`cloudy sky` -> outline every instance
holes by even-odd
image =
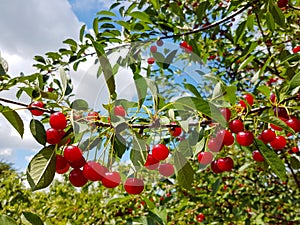
[[[80,27],[85,23],[90,27],[93,19],[97,12],[103,9],[107,9],[109,1],[103,0],[28,0],[11,0],[7,1],[3,0],[0,3],[0,28],[1,32],[0,39],[0,48],[1,56],[9,63],[9,74],[16,75],[22,72],[29,74],[35,71],[32,67],[34,55],[42,55],[46,52],[51,51],[55,51],[62,47],[62,41],[68,38],[77,39]],[[25,133],[23,141],[13,128],[0,116],[0,161],[2,160],[13,163],[15,168],[21,171],[24,171],[30,159],[41,147],[33,139],[28,128],[28,121],[32,118],[25,109],[18,112],[25,121]],[[5,92],[1,92],[0,97],[4,97],[13,98],[14,93]],[[81,87],[83,93],[84,87]]]

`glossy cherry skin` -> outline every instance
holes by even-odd
[[[296,146],[294,147],[292,147],[292,152],[294,153],[298,153],[299,152],[299,148]]]
[[[218,168],[222,171],[229,171],[233,169],[234,163],[232,159],[233,158],[227,157],[223,158],[219,158],[217,161],[217,164]]]
[[[286,145],[286,138],[283,136],[276,136],[276,138],[271,142],[270,143],[271,147],[275,150],[279,150],[283,149]]]
[[[157,40],[156,45],[159,46],[163,46],[164,43],[163,40],[159,39],[161,40]]]
[[[244,125],[242,121],[238,119],[236,119],[232,121],[229,124],[229,128],[232,133],[237,133],[241,131],[244,131]]]
[[[56,173],[63,174],[67,172],[70,166],[66,159],[61,155],[56,155]]]
[[[175,171],[174,168],[173,164],[167,163],[163,163],[165,164],[161,164],[159,167],[159,169],[158,169],[160,174],[166,177],[169,177],[173,175]]]
[[[76,146],[72,145],[68,146],[64,149],[64,155],[65,159],[69,162],[75,162],[81,160],[82,156],[82,152],[81,149]]]
[[[169,128],[169,133],[170,131],[171,136],[176,137],[180,136],[182,132],[182,128],[177,126]],[[170,123],[173,125],[177,125],[177,123],[175,122]]]
[[[94,122],[98,120],[99,120],[99,113],[94,111],[93,112],[89,112],[87,116],[87,120],[89,121],[93,121]]]
[[[39,101],[36,101],[32,103],[28,106],[31,107],[45,108],[44,107],[44,106],[43,102]],[[32,115],[36,116],[40,116],[43,115],[44,111],[43,111],[36,109],[31,109],[30,111]]]
[[[61,130],[65,129],[67,125],[67,121],[66,117],[63,113],[59,112],[56,112],[52,114],[51,113],[49,121],[50,125],[53,129],[60,130]]]
[[[231,116],[231,112],[229,108],[223,108],[219,111],[221,111],[221,113],[224,117],[227,122],[230,120]]]
[[[295,132],[299,132],[300,130],[300,121],[296,118],[292,118],[288,120],[287,119],[286,123],[288,126],[292,128]]]
[[[169,156],[169,150],[165,145],[161,144],[159,144],[155,145],[152,149],[152,154],[153,158],[159,161],[164,160]]]
[[[300,50],[300,46],[297,46],[292,49],[292,50],[294,54],[298,53]],[[288,0],[284,0],[286,1]]]
[[[155,170],[158,169],[159,165],[159,160],[157,160],[151,155],[153,154],[148,154],[147,157],[146,161],[144,165],[147,169],[151,170]]]
[[[216,135],[216,139],[219,141],[222,141],[223,145],[228,146],[232,145],[234,142],[234,138],[232,134],[232,133],[227,130],[221,129],[223,130],[219,130]]]
[[[265,129],[267,130],[263,130],[261,134],[261,140],[266,143],[268,143],[272,141],[276,138],[276,133],[273,131],[269,129]]]
[[[241,97],[245,100],[240,100],[240,105],[244,108],[248,107],[247,106],[245,102],[245,101],[251,106],[253,105],[254,101],[254,97],[250,94],[246,94]]]
[[[55,145],[59,143],[60,142],[62,137],[61,138],[61,133],[55,129],[51,128],[49,128],[46,132],[46,139],[47,143],[52,144],[50,145]]]
[[[120,174],[117,172],[108,172],[104,174],[104,177],[103,175],[101,182],[102,180],[102,185],[108,188],[114,188],[118,186],[120,184],[121,180]]]
[[[200,152],[198,155],[198,162],[203,165],[205,165],[210,164],[213,160],[214,157],[212,153],[210,152]]]
[[[273,112],[274,110],[274,115],[278,117],[281,117],[287,119],[289,118],[288,112],[287,112],[286,108],[282,107],[274,107]]]
[[[99,163],[94,161],[89,161],[84,165],[83,169],[83,173],[86,178],[91,181],[101,181],[104,176],[106,172],[108,172],[107,168],[103,166]]]
[[[77,168],[76,168],[72,170],[69,175],[69,179],[72,185],[76,187],[80,187],[84,186],[87,182],[88,181],[84,176],[81,170]]]
[[[254,140],[254,137],[252,132],[248,131],[242,131],[238,133],[237,133],[236,137],[236,141],[242,146],[248,146],[252,144]]]
[[[142,192],[144,189],[144,183],[142,179],[136,178],[129,178],[125,181],[124,186],[125,191],[129,194],[138,194],[142,193]]]
[[[114,114],[117,116],[125,117],[126,116],[126,112],[123,106],[119,105],[117,106],[115,106],[114,109]]]
[[[153,46],[150,47],[150,52],[152,53],[156,53],[157,51],[157,47],[153,45]]]
[[[215,160],[211,162],[211,168],[213,172],[217,174],[217,173],[221,173],[223,171],[221,170],[220,170],[217,164],[217,160]]]
[[[287,6],[288,2],[288,0],[278,0],[277,4],[279,8],[283,8]]]
[[[72,162],[69,162],[70,166],[73,168],[82,168],[86,163],[86,161],[84,157],[82,156],[80,160]]]
[[[196,220],[199,222],[203,222],[204,218],[205,220],[205,215],[203,213],[199,213],[196,217]]]
[[[147,63],[151,65],[154,64],[155,60],[153,57],[149,57],[147,60]]]
[[[253,160],[258,161],[256,162],[261,162],[265,160],[261,153],[257,150],[255,150],[252,152],[252,156]]]

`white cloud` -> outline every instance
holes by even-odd
[[[73,9],[80,12],[85,11],[90,11],[94,9],[95,8],[99,8],[99,6],[102,6],[104,8],[108,8],[111,4],[111,2],[106,0],[74,0],[72,4]]]

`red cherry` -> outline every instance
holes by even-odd
[[[184,49],[185,52],[190,53],[193,51],[193,47],[189,45],[186,41],[182,41],[181,43],[180,41],[180,46],[183,50]]]
[[[61,140],[61,136],[60,132],[55,129],[51,128],[49,128],[46,132],[46,139],[47,143],[52,144],[50,145],[55,145],[59,143]]]
[[[288,126],[292,128],[295,132],[299,132],[300,130],[300,121],[296,118],[292,118],[288,120],[287,119],[286,123]]]
[[[107,168],[103,166],[99,163],[94,161],[89,161],[84,165],[83,169],[83,173],[86,178],[91,181],[101,181],[106,172],[108,172]]]
[[[289,117],[287,110],[283,107],[274,107],[273,112],[274,110],[274,115],[278,117],[280,117],[288,119]]]
[[[70,166],[73,168],[82,168],[86,163],[86,161],[84,157],[82,156],[80,160],[72,162],[69,162]]]
[[[157,47],[155,46],[151,46],[150,48],[150,52],[155,53],[157,52]]]
[[[223,171],[221,170],[220,170],[217,164],[217,160],[215,160],[211,162],[211,168],[213,172],[217,174],[217,173],[221,173]]]
[[[292,147],[292,152],[294,153],[298,153],[299,152],[299,148],[296,146],[294,147]]]
[[[153,64],[154,64],[155,60],[153,57],[149,57],[147,61],[149,65],[150,63],[150,65]]]
[[[294,47],[292,51],[293,51],[294,54],[298,53],[300,50],[300,46],[295,46],[297,47]]]
[[[219,152],[223,147],[223,145],[222,140],[218,140],[215,138],[210,138],[207,145],[208,149],[213,152]]]
[[[76,146],[72,145],[68,146],[64,149],[64,155],[65,159],[69,162],[75,162],[81,160],[82,156],[82,152],[81,149]]]
[[[231,112],[229,108],[223,108],[220,110],[222,114],[227,122],[230,120],[231,116]]]
[[[80,187],[84,186],[87,182],[88,181],[84,176],[81,170],[77,168],[76,168],[72,170],[69,175],[69,179],[72,185],[76,187]]]
[[[228,146],[232,145],[234,142],[234,138],[232,134],[232,133],[227,130],[223,130],[225,129],[217,131],[216,140],[221,141],[222,141],[223,145]]]
[[[254,97],[250,94],[246,94],[241,97],[246,100],[247,103],[251,106],[253,105],[254,101]],[[244,108],[248,107],[247,106],[244,100],[240,100],[240,105]]]
[[[161,46],[165,43],[160,39],[156,41],[156,45],[159,46]]]
[[[29,108],[33,107],[44,108],[44,106],[43,102],[39,101],[36,101],[32,103],[29,105]],[[31,114],[35,116],[39,116],[43,115],[44,111],[43,111],[36,109],[30,109]]]
[[[120,184],[121,180],[120,174],[117,172],[108,172],[104,174],[104,177],[103,175],[101,182],[102,180],[102,185],[108,188],[114,188],[118,186]]]
[[[230,132],[237,133],[241,131],[244,131],[244,125],[242,121],[238,119],[236,119],[232,121],[229,124],[229,129],[232,131]]]
[[[142,179],[136,178],[129,178],[125,181],[124,186],[124,188],[127,193],[130,194],[140,194],[144,189],[144,183]]]
[[[94,111],[90,112],[89,112],[87,116],[87,120],[90,121],[94,121],[92,122],[99,120],[99,113]]]
[[[199,163],[205,165],[210,164],[213,160],[214,157],[212,153],[210,152],[200,152],[198,155],[198,159]]]
[[[210,55],[208,58],[208,60],[212,60],[216,58],[216,55]]]
[[[175,170],[174,171],[174,167],[173,164],[167,163],[163,163],[165,164],[161,164],[159,167],[159,169],[158,169],[160,174],[166,177],[169,177],[173,175]]]
[[[67,172],[69,168],[70,167],[68,162],[67,161],[62,155],[56,155],[56,173],[61,174],[63,174]]]
[[[205,220],[205,215],[203,213],[199,213],[196,217],[196,220],[199,222],[203,222],[204,218]]]
[[[244,146],[248,146],[252,144],[254,140],[254,136],[253,136],[252,132],[248,131],[242,131],[238,133],[237,133],[236,137],[236,141],[241,145]]]
[[[54,90],[54,88],[50,87],[49,86],[47,90],[49,91],[47,92],[53,92]]]
[[[274,150],[278,150],[283,149],[286,145],[286,138],[283,136],[276,136],[276,138],[271,142],[270,143],[270,144]]]
[[[220,158],[217,160],[217,164],[218,168],[222,171],[228,171],[232,170],[234,164],[233,160],[229,157],[224,157],[226,158]]]
[[[256,162],[261,162],[265,160],[261,153],[257,150],[255,150],[252,152],[252,156],[253,160],[258,161]]]
[[[169,150],[165,145],[161,144],[159,144],[155,145],[152,149],[152,154],[153,158],[154,158],[159,161],[164,160],[169,156]]]
[[[170,131],[171,136],[176,137],[180,136],[182,132],[182,128],[180,127],[176,127],[178,126],[169,128],[169,133]],[[171,122],[171,125],[177,125],[177,123],[175,122]]]
[[[276,136],[276,133],[273,131],[269,129],[265,130],[263,130],[261,134],[261,140],[266,143],[268,143],[274,140]]]
[[[270,101],[273,103],[277,102],[276,101],[276,96],[273,92],[270,96]]]
[[[119,105],[117,106],[115,106],[114,109],[114,114],[117,116],[125,117],[126,116],[126,112],[124,108],[122,107],[124,106]]]
[[[146,161],[144,165],[147,169],[151,170],[155,170],[158,169],[159,163],[159,161],[155,159],[152,155],[153,154],[148,154],[147,157]]]
[[[57,130],[62,130],[66,128],[67,124],[66,116],[62,113],[60,112],[56,112],[50,115],[50,117],[49,122],[51,127]]]

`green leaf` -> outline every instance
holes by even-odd
[[[174,50],[170,52],[166,57],[164,61],[163,68],[164,69],[168,69],[171,64],[172,64],[173,60],[175,57],[177,53],[177,50]]]
[[[272,116],[266,117],[268,116],[264,116],[262,117],[258,117],[258,121],[259,120],[263,122],[273,124],[289,132],[294,134],[296,132],[290,127],[283,121],[277,117],[276,116]]]
[[[197,97],[201,98],[201,94],[198,92],[197,88],[193,85],[188,83],[184,83],[184,87]]]
[[[229,101],[231,105],[234,105],[236,103],[236,99],[237,95],[236,97],[237,87],[235,86],[226,86],[225,89],[225,94],[224,99],[228,101],[228,103]]]
[[[180,152],[176,151],[174,153],[174,165],[176,172],[176,177],[179,185],[186,189],[191,189],[191,186],[194,179],[194,171],[190,164],[184,156]]]
[[[270,88],[264,85],[260,86],[256,89],[259,91],[268,98],[269,98],[271,93]]]
[[[201,98],[193,97],[182,97],[174,102],[173,104],[176,109],[194,111],[196,110],[213,119],[220,123],[223,126],[227,125],[226,124],[225,118],[221,114],[219,109],[213,104]]]
[[[130,201],[128,200],[132,199],[132,196],[128,195],[129,196],[122,196],[112,197],[111,199],[107,199],[109,200],[106,205],[109,206],[115,203],[120,203]]]
[[[158,91],[159,92],[157,85],[158,84],[154,81],[146,78],[145,79],[147,83],[148,88],[150,89],[151,93],[154,103],[154,107],[157,111],[159,104],[159,100],[158,93],[159,95]]]
[[[182,141],[178,144],[177,148],[180,153],[182,153],[182,155],[186,157],[190,157],[193,156],[193,151],[192,147],[196,145],[199,137],[199,133],[198,133],[195,128],[190,135],[189,134],[188,138]]]
[[[139,134],[135,133],[133,136],[133,139],[132,148],[130,152],[130,157],[131,161],[136,168],[139,168],[145,164],[147,153],[147,146],[145,141]]]
[[[263,156],[265,160],[271,168],[272,171],[283,181],[285,181],[287,178],[286,173],[286,169],[284,163],[277,155],[274,150],[273,150],[268,147],[260,140],[256,139],[255,142],[256,145],[258,149]]]
[[[144,22],[149,23],[151,24],[152,22],[149,15],[147,13],[140,11],[136,11],[132,12],[128,15],[134,18],[138,19]]]
[[[30,212],[23,212],[21,216],[21,218],[22,224],[27,225],[44,225],[43,221],[40,218],[40,217],[35,214],[34,214]]]
[[[23,137],[24,131],[24,125],[22,120],[16,111],[13,110],[7,107],[4,111],[1,112],[3,115],[7,120],[16,130],[20,135],[22,137]]]
[[[218,192],[220,185],[222,182],[223,181],[219,178],[213,183],[212,188],[212,194],[213,196]]]
[[[205,15],[205,13],[210,4],[209,1],[204,1],[200,3],[196,10],[196,13],[198,22],[202,23],[202,20]]]
[[[99,32],[99,21],[97,16],[93,21],[93,29],[95,34],[97,35]]]
[[[19,224],[15,222],[11,217],[4,215],[0,215],[0,224],[3,225],[17,225]]]
[[[71,108],[77,110],[88,110],[89,107],[88,104],[85,100],[81,99],[78,99],[74,100],[71,104]]]
[[[295,75],[293,77],[290,81],[289,90],[289,91],[293,91],[292,90],[299,87],[300,85],[300,72]]]
[[[47,144],[46,143],[46,132],[44,127],[42,123],[38,120],[32,119],[30,122],[30,129],[33,136],[35,138],[37,142],[43,145]]]
[[[68,85],[68,80],[67,75],[63,67],[59,67],[59,71],[61,83],[62,91],[62,97],[60,98],[63,98],[66,92]]]
[[[85,30],[86,26],[87,25],[83,25],[80,30],[79,39],[81,43],[83,40]]]
[[[113,69],[106,55],[103,46],[99,43],[94,41],[92,42],[95,49],[104,75],[108,89],[109,89],[110,97],[113,100],[115,100],[117,96],[116,91],[116,87],[115,80],[113,74]]]
[[[150,0],[151,3],[154,8],[154,9],[159,10],[160,8],[160,4],[159,0]]]
[[[290,162],[292,168],[296,170],[300,169],[300,161],[295,157],[291,157]]]
[[[33,157],[28,166],[26,171],[27,179],[31,188],[32,192],[33,191],[41,189],[48,187],[51,183],[54,177],[55,173],[56,156],[55,151],[55,146],[47,146],[42,149]]]
[[[110,140],[112,140],[112,144],[114,151],[114,155],[115,153],[117,157],[118,156],[121,159],[124,153],[125,153],[126,147],[126,140],[120,135],[113,135],[115,136]]]
[[[283,28],[287,28],[286,27],[285,17],[282,11],[277,5],[273,3],[272,5],[271,3],[269,9],[275,21],[275,23],[276,23]]]
[[[266,20],[268,28],[272,31],[276,30],[275,29],[275,23],[274,19],[272,15],[268,10],[266,13]]]
[[[99,15],[103,15],[107,16],[116,17],[116,14],[110,11],[104,10],[100,11],[96,14]]]
[[[236,30],[234,43],[236,44],[241,39],[245,33],[246,25],[247,25],[246,21],[242,21],[244,22],[241,22]]]
[[[249,57],[241,63],[238,69],[238,71],[242,70],[243,69],[256,58],[256,57],[252,55]]]
[[[134,81],[136,88],[138,96],[138,99],[139,109],[141,108],[144,102],[147,95],[147,91],[148,87],[147,83],[144,77],[138,74],[134,74]]]

